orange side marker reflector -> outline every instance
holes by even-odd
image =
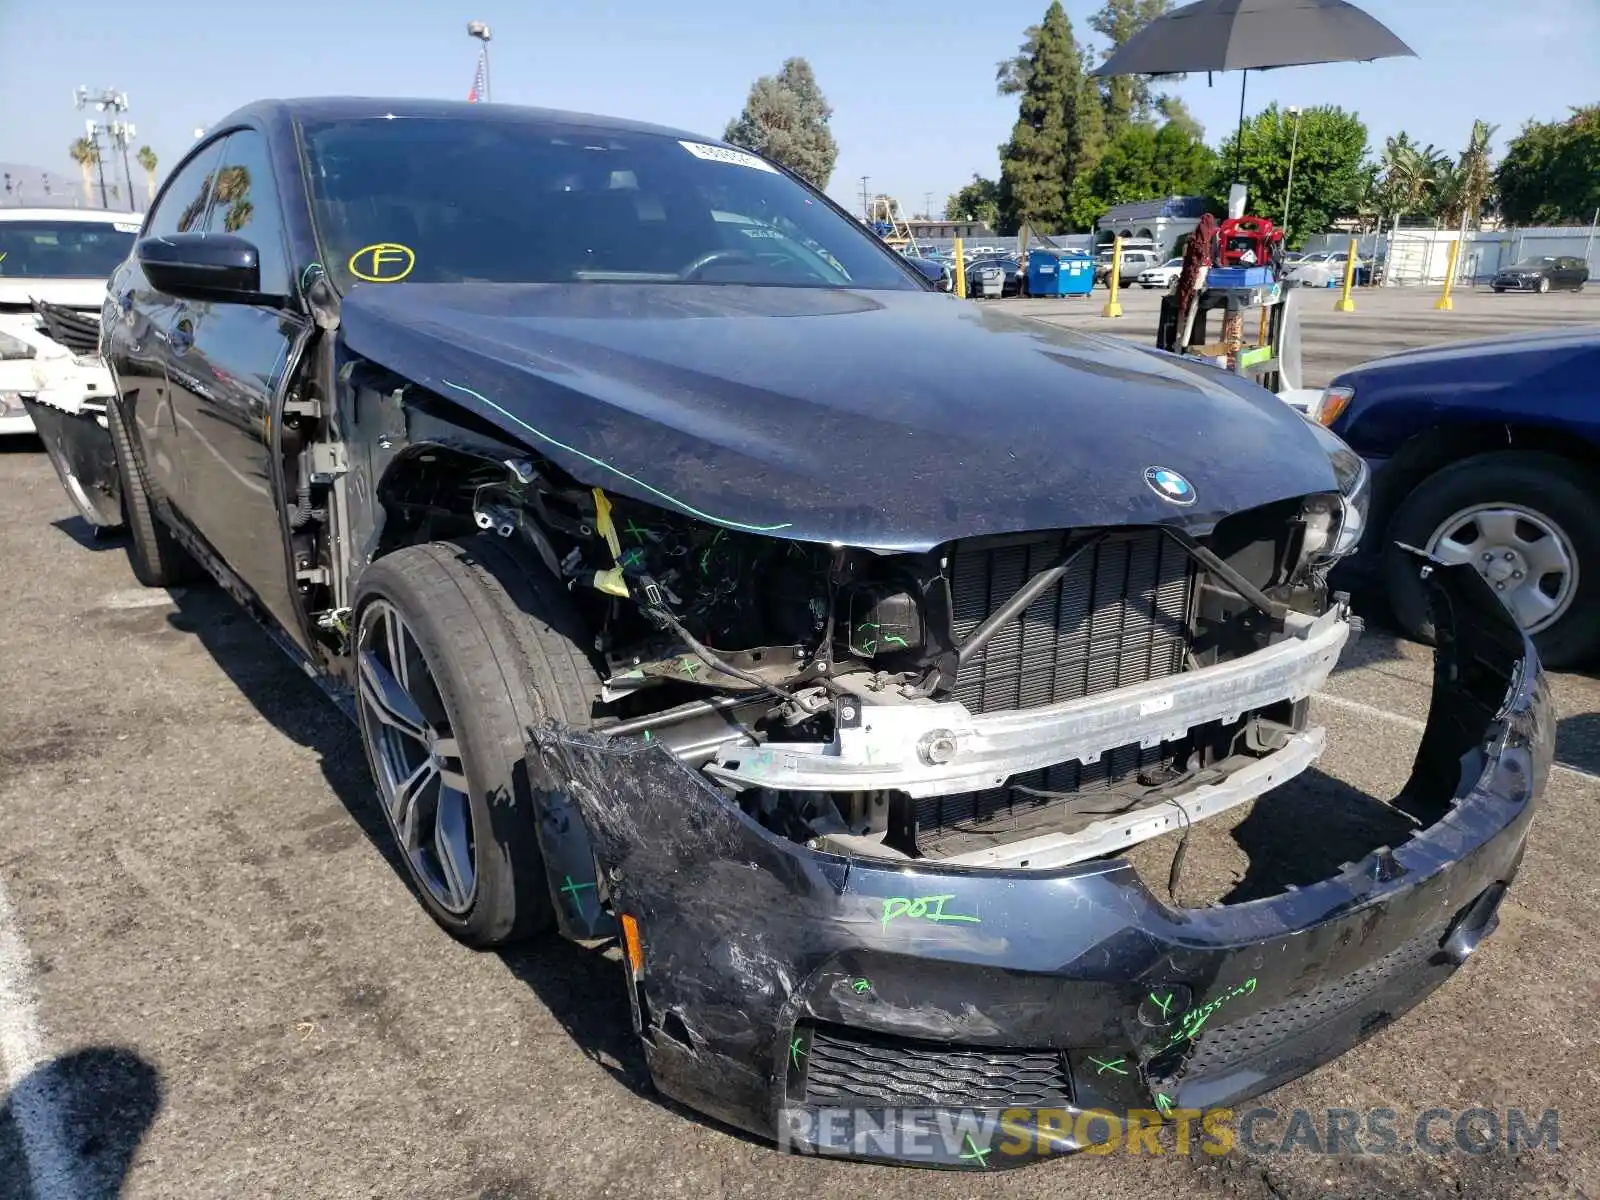
[[[637,918],[623,913],[621,920],[625,950],[630,969],[635,976],[642,975],[644,960]]]

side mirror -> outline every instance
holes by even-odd
[[[288,298],[261,294],[259,252],[254,244],[236,235],[184,233],[147,237],[136,243],[135,256],[154,289],[179,298],[250,304],[284,304]]]

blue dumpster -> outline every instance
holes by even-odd
[[[1089,255],[1080,251],[1063,251],[1044,249],[1035,249],[1029,253],[1027,268],[1028,291],[1030,296],[1087,296],[1092,291],[1094,279],[1094,261]]]

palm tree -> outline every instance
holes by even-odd
[[[1498,127],[1480,119],[1474,121],[1467,148],[1461,154],[1456,171],[1457,190],[1459,201],[1458,218],[1463,219],[1475,230],[1479,225],[1482,211],[1490,200],[1493,187],[1493,172],[1489,145]]]
[[[71,144],[69,151],[71,157],[80,167],[86,205],[93,206],[93,179],[94,169],[99,160],[98,146],[94,141],[86,137],[80,137]]]
[[[153,203],[156,188],[158,159],[151,147],[145,145],[140,147],[136,154],[136,160],[146,174],[147,192],[147,210]]]

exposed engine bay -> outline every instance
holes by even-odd
[[[1165,527],[1057,531],[957,541],[925,553],[884,552],[744,531],[578,483],[546,464],[523,459],[434,474],[439,487],[469,496],[476,529],[520,542],[566,585],[593,632],[593,653],[606,667],[593,712],[595,730],[660,742],[721,785],[728,799],[775,833],[813,847],[852,855],[1042,869],[1114,852],[1250,800],[1309,766],[1322,751],[1322,730],[1307,727],[1305,700],[1333,667],[1351,626],[1343,596],[1329,599],[1324,576],[1339,541],[1360,518],[1338,494],[1298,498],[1227,517],[1203,541]],[[406,525],[441,519],[456,506],[444,495],[387,497]]]

